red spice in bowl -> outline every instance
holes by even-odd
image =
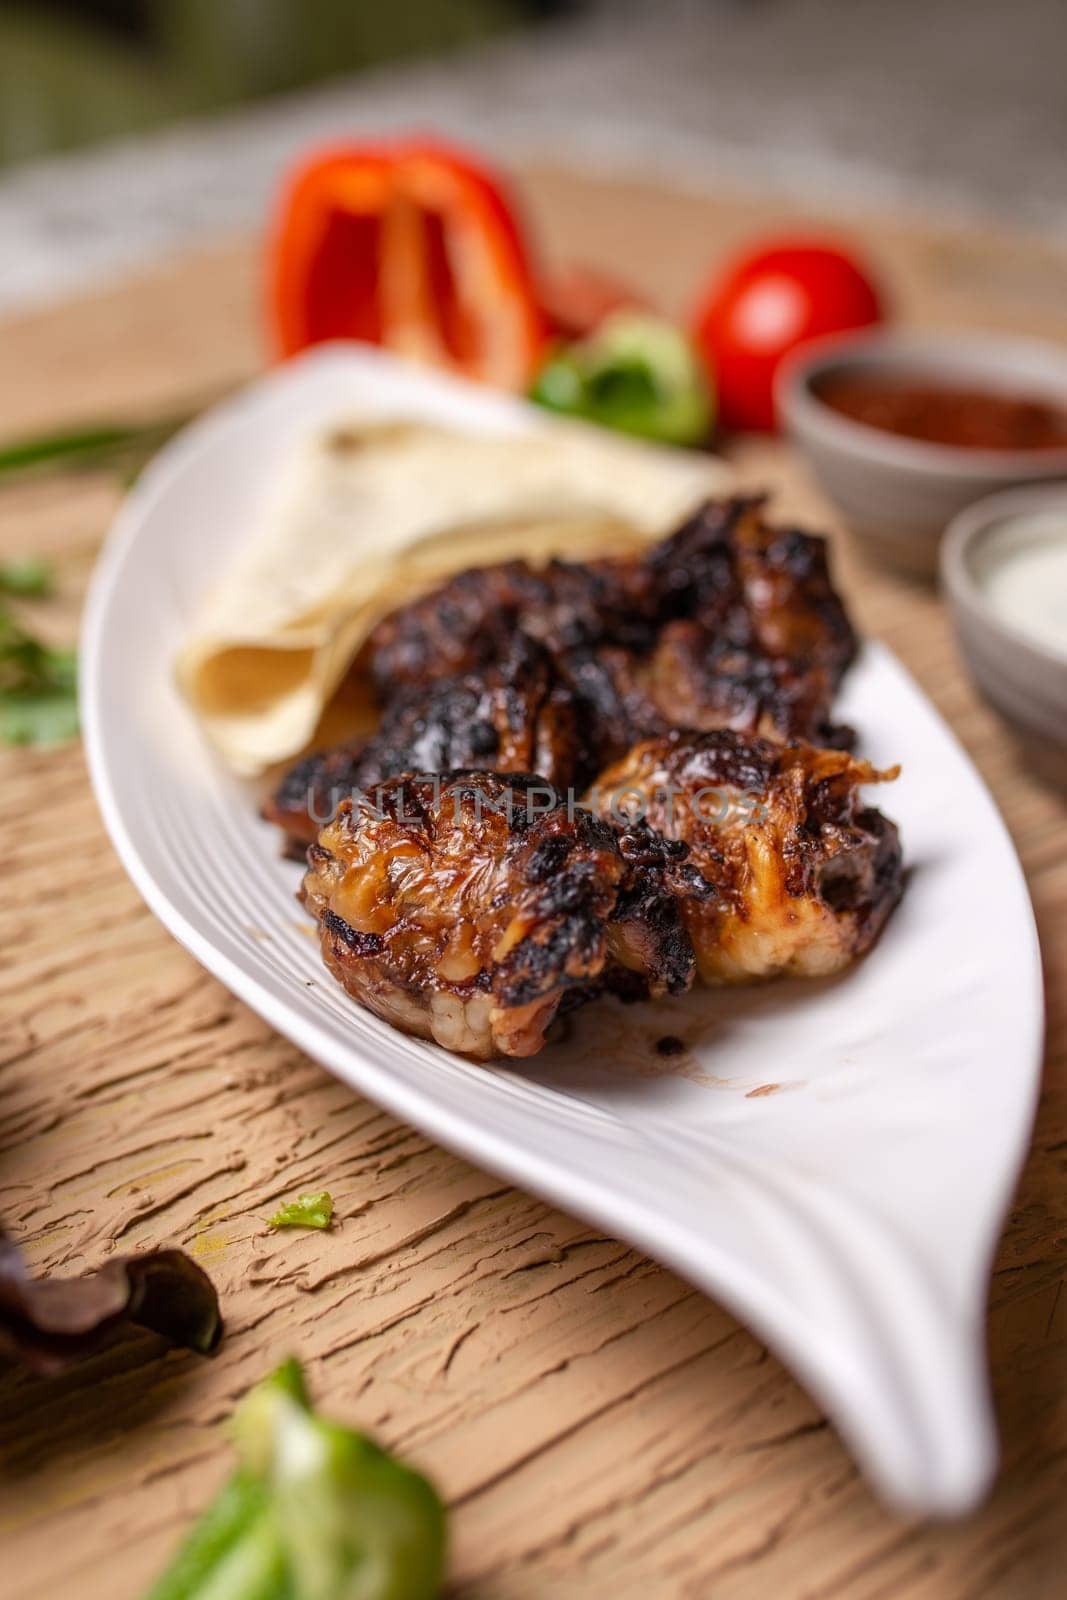
[[[812,383],[813,391],[824,404],[849,419],[886,432],[924,442],[968,449],[1011,451],[1067,450],[1067,403],[1062,408],[1037,396],[910,379],[904,373],[850,371],[829,372]]]

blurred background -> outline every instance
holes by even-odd
[[[451,50],[576,6],[564,0],[409,0],[386,4],[353,0],[6,0],[0,9],[0,160],[6,163],[154,126],[399,59]]]
[[[203,236],[249,227],[261,218],[281,166],[317,139],[405,127],[440,129],[492,154],[534,150],[575,164],[608,163],[669,171],[673,182],[761,184],[804,198],[1001,216],[1055,231],[1067,228],[1067,11],[1058,0],[698,0],[0,0],[0,309],[46,300]]]

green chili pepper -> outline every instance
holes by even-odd
[[[428,1481],[387,1454],[365,1436],[318,1417],[310,1407],[299,1365],[290,1360],[248,1394],[235,1413],[233,1431],[241,1466],[200,1520],[146,1600],[432,1600],[439,1593],[444,1567],[445,1521],[442,1505]]]
[[[388,1455],[366,1436],[318,1418],[279,1390],[270,1423],[272,1437],[270,1479],[275,1509],[288,1557],[296,1600],[433,1600],[442,1581],[445,1538],[444,1512],[436,1493],[425,1479]]]
[[[145,1600],[286,1600],[292,1593],[285,1554],[266,1481],[260,1476],[238,1468],[191,1530],[168,1568],[150,1590]]]
[[[546,408],[654,441],[682,445],[697,445],[709,436],[715,411],[709,381],[694,349],[680,330],[659,318],[625,310],[608,317],[588,339],[558,348],[548,359],[536,380],[530,397]]]

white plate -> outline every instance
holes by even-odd
[[[605,1001],[578,1016],[564,1040],[523,1066],[476,1066],[400,1034],[358,1007],[326,976],[292,899],[300,869],[279,860],[276,834],[256,816],[253,794],[214,761],[172,685],[171,665],[206,585],[252,528],[275,466],[298,436],[349,412],[428,417],[472,428],[509,428],[530,420],[525,406],[360,349],[332,347],[286,366],[183,433],[148,470],[122,510],[95,575],[84,627],[82,670],[85,732],[94,787],[115,847],[141,894],[169,930],[220,980],[298,1046],[357,1089],[448,1146],[650,1253],[726,1304],[776,1350],[828,1410],[877,1490],[901,1509],[951,1515],[972,1506],[989,1484],[996,1457],[984,1357],[984,1303],[991,1254],[1029,1134],[1039,1073],[1043,1006],[1038,948],[1026,889],[1008,837],[986,790],[946,726],[886,650],[868,645],[839,706],[876,762],[904,761],[904,776],[879,798],[901,825],[909,871],[906,895],[873,955],[836,983],[794,983],[632,1008]],[[694,1042],[689,1056],[664,1061],[653,1042],[668,1031]]]

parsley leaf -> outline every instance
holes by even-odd
[[[301,1194],[293,1201],[283,1204],[269,1220],[268,1225],[273,1228],[305,1227],[323,1230],[329,1227],[333,1216],[333,1197],[326,1191],[314,1194]]]
[[[66,742],[76,737],[80,729],[76,695],[67,689],[50,688],[42,690],[13,690],[0,695],[0,740],[9,745],[30,745],[51,746]]]
[[[0,607],[0,741],[15,745],[54,745],[76,737],[78,729],[76,652],[50,648],[30,633],[6,610]]]
[[[0,592],[20,597],[35,598],[45,597],[52,592],[53,584],[53,575],[49,564],[40,558],[24,557],[0,562]]]

